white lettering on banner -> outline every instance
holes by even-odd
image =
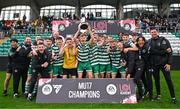
[[[107,30],[95,30],[96,33],[107,33]]]
[[[121,95],[130,95],[132,93],[128,92],[120,92]]]
[[[100,98],[100,91],[69,91],[69,98]]]
[[[91,89],[92,87],[92,82],[79,82],[78,85],[78,89]]]
[[[92,84],[93,86],[92,82],[79,82],[78,85],[78,89],[80,90],[84,90],[82,91],[69,91],[69,98],[100,98],[100,91],[93,91],[90,89],[92,89]],[[91,90],[91,91],[86,91],[89,90]]]
[[[131,93],[131,89],[130,84],[119,84],[120,92],[121,95],[130,95]]]
[[[60,90],[62,87],[62,85],[53,85],[53,86],[55,90],[56,95]]]

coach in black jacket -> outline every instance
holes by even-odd
[[[16,54],[16,50],[18,47],[18,40],[14,38],[13,37],[10,41],[11,43],[11,47],[8,52],[8,63],[7,67],[6,78],[4,82],[4,88],[3,95],[6,96],[7,96],[7,91],[9,83],[10,80],[13,72],[12,66],[13,62],[13,59]]]
[[[152,37],[149,41],[148,43],[149,43],[150,62],[150,66],[152,66],[152,73],[154,74],[155,82],[157,90],[157,97],[156,95],[155,99],[160,99],[160,74],[159,76],[160,70],[162,71],[164,76],[169,89],[173,104],[174,103],[176,103],[176,100],[174,90],[173,84],[171,78],[170,72],[172,61],[172,51],[171,46],[169,42],[166,38],[162,37],[159,37],[158,34],[157,30],[154,28],[153,27],[150,31],[150,33]]]
[[[29,95],[28,93],[28,98],[26,99],[31,100],[32,100],[32,95],[31,93],[33,92],[34,86],[37,81],[38,77],[38,74],[40,74],[40,77],[43,78],[49,78],[50,76],[48,72],[48,67],[50,63],[51,56],[49,52],[45,50],[45,47],[43,43],[41,43],[37,45],[37,55],[34,56],[32,62],[32,80],[30,86]]]
[[[13,83],[14,97],[17,97],[18,95],[18,88],[20,80],[21,77],[22,79],[22,91],[24,94],[25,90],[25,83],[27,78],[27,74],[28,68],[30,62],[30,58],[28,58],[28,55],[31,51],[31,38],[27,36],[24,40],[23,44],[20,45],[16,50],[16,52],[12,60],[13,60],[12,66],[13,68]]]
[[[138,91],[139,97],[138,95],[138,100],[140,100],[145,97],[143,96],[146,95],[148,92],[147,84],[147,80],[145,74],[147,66],[148,53],[147,44],[145,38],[145,37],[140,36],[138,37],[136,42],[137,42],[136,46],[138,47],[138,51],[136,52],[135,59],[135,70],[134,81],[137,85]],[[143,92],[143,87],[141,86],[144,86],[145,92]],[[141,83],[143,82],[143,84]],[[141,81],[142,79],[142,82]]]

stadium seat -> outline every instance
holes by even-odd
[[[173,54],[177,54],[180,53],[180,33],[160,33],[160,36],[166,37],[169,40],[173,50]],[[13,38],[17,38],[19,42],[17,43],[21,44],[24,40],[25,36],[29,35],[30,36],[31,36],[33,43],[34,41],[36,36],[41,36],[44,40],[44,38],[52,36],[51,35],[51,33],[47,33],[43,34],[15,34],[11,37]],[[0,56],[7,56],[7,53],[10,47],[10,39],[8,39],[8,40],[2,43],[2,45],[0,45]],[[150,33],[142,33],[142,34],[147,40],[151,38],[151,37]],[[120,37],[116,35],[112,35],[113,39],[118,40],[119,38]]]

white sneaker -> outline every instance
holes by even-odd
[[[16,98],[19,96],[18,93],[14,93],[13,97]]]
[[[27,99],[28,101],[32,101],[32,95],[33,94],[29,93]]]

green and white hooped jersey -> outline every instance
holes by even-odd
[[[52,56],[53,54],[56,58],[57,59],[53,59],[53,65],[58,66],[62,66],[63,64],[63,56],[60,56],[59,52],[61,51],[59,50],[58,46],[55,45],[57,44],[53,44],[52,47]]]
[[[121,54],[121,53],[119,49],[115,49],[114,51],[110,51],[109,53],[111,61],[111,65],[117,68],[118,68],[122,67],[120,66]]]
[[[106,45],[108,44],[104,45],[100,47],[99,48],[99,64],[102,65],[106,65],[110,64],[110,59],[109,54],[107,50],[108,49],[108,45]]]
[[[91,47],[90,48],[90,62],[92,66],[100,64],[99,63],[99,52],[97,44],[96,44]]]
[[[77,57],[79,62],[89,62],[89,57],[90,51],[89,53],[90,48],[89,43],[87,43],[84,45],[83,46],[80,42],[77,47],[78,49],[78,56]]]
[[[133,46],[131,45],[135,44],[131,41],[133,40],[128,40],[128,42],[126,42],[122,41],[124,48],[128,48]]]

